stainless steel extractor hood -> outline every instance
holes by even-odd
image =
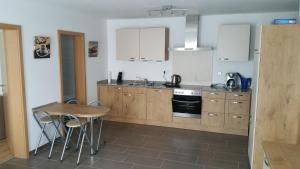
[[[186,18],[185,38],[185,46],[183,47],[178,47],[174,48],[174,51],[191,51],[208,50],[212,50],[212,48],[208,47],[199,47],[198,42],[199,44],[199,22],[200,16],[198,15],[187,15]]]

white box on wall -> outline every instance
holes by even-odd
[[[251,25],[249,24],[244,24],[242,25],[221,25],[219,28],[218,38],[217,55],[219,61],[226,61],[230,62],[241,61],[247,61],[249,60],[250,40],[250,31]]]

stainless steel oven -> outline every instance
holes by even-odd
[[[174,89],[172,101],[173,112],[173,116],[178,117],[185,117],[200,118],[201,116],[202,101],[201,90],[196,90],[178,89]]]

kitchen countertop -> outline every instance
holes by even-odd
[[[262,145],[269,163],[271,169],[300,169],[300,159],[299,161],[300,153],[300,144],[282,144],[274,142],[263,142],[263,144]]]
[[[123,80],[123,83],[119,84],[116,83],[116,80],[112,80],[110,84],[108,84],[108,80],[103,80],[96,83],[99,85],[115,85],[129,87],[142,87],[158,89],[175,89],[173,88],[168,88],[163,85],[166,82],[159,81],[155,81],[153,86],[141,85],[136,86],[134,85],[128,85],[131,83],[141,83],[144,81],[128,80]],[[241,90],[239,88],[234,90],[229,90],[225,88],[213,88],[210,86],[192,85],[180,85],[180,89],[198,90],[208,91],[215,92],[241,92]],[[252,90],[250,89],[248,92],[249,92]]]

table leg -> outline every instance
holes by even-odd
[[[94,148],[93,150],[94,144],[94,126],[93,122],[94,124],[93,118],[90,118],[90,133],[91,131],[90,135],[91,133],[90,139],[91,137],[91,155],[95,154],[94,153]]]

